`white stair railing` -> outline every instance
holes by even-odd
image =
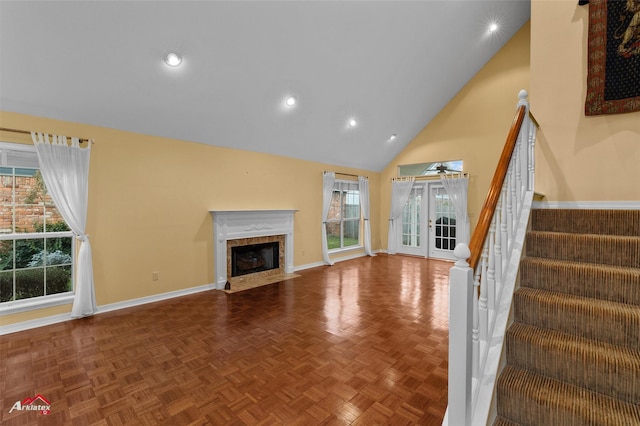
[[[533,197],[534,183],[534,149],[536,126],[530,117],[526,91],[522,90],[518,96],[517,112],[487,198],[469,246],[462,243],[457,245],[454,251],[457,261],[450,271],[449,352],[449,379],[448,388],[449,404],[443,423],[450,426],[487,425],[490,421],[492,400],[506,325]]]

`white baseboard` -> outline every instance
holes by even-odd
[[[200,286],[158,294],[100,306],[98,306],[96,314],[99,314],[160,301],[215,289],[215,284],[207,284]],[[71,312],[16,323],[4,326],[0,326],[0,335],[8,334],[18,332],[71,320]],[[294,267],[294,271],[299,271],[325,265],[322,261]],[[341,257],[333,260],[336,262],[340,262],[366,256],[363,252],[349,256]]]
[[[316,262],[308,264],[296,266],[294,267],[294,271],[300,271],[326,265],[322,261],[320,262]],[[362,252],[355,254],[337,258],[333,258],[334,263],[345,261],[367,256],[367,254]],[[383,253],[387,252],[382,250],[378,250],[373,252],[374,255],[378,253]]]
[[[640,210],[640,201],[577,201],[573,202],[553,201],[534,201],[531,208],[538,209],[596,209],[619,210]]]
[[[215,289],[214,284],[207,284],[200,286],[169,292],[144,297],[100,306],[98,308],[97,314],[108,312],[155,302],[192,294]]]
[[[70,313],[59,314],[31,320],[16,323],[4,326],[0,326],[0,335],[3,335],[27,330],[63,322],[71,319],[70,314]]]
[[[325,265],[324,262],[315,262],[313,263],[306,264],[304,265],[294,266],[294,272],[300,271],[317,267]]]
[[[334,258],[331,260],[335,263],[337,263],[354,259],[362,257],[367,257],[368,255],[363,252],[357,252],[359,253],[350,254],[345,256]]]
[[[142,305],[187,295],[214,289],[214,284],[207,284],[200,286],[158,294],[150,296],[99,306],[98,306],[96,314],[98,314]],[[66,321],[71,319],[71,312],[11,324],[6,326],[0,326],[0,335],[8,334],[35,328],[54,324]]]

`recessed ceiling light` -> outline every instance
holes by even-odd
[[[348,122],[348,125],[351,127],[356,127],[358,123],[356,119],[354,118],[350,118]]]
[[[489,32],[493,33],[494,32],[498,29],[498,27],[497,23],[491,23],[489,27]]]
[[[393,134],[389,137],[388,141],[390,141],[390,142],[395,140],[397,136],[396,135],[395,133]]]
[[[297,101],[296,97],[292,96],[290,96],[286,98],[285,103],[288,107],[292,107],[296,105]]]
[[[167,65],[172,67],[176,67],[180,65],[182,62],[182,58],[180,54],[174,52],[170,52],[165,55],[164,60]]]

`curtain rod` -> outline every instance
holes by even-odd
[[[10,128],[0,127],[0,131],[12,132],[15,133],[31,135],[32,132],[23,130],[15,129]],[[79,138],[79,142],[83,143],[85,142],[89,142],[94,143],[92,140],[83,138]],[[35,133],[39,133],[41,132],[37,132]]]
[[[447,177],[456,177],[461,175],[464,177],[469,177],[469,173],[463,172],[455,172],[457,173],[452,173],[438,174],[438,176],[443,176],[443,175]]]
[[[391,178],[392,181],[397,180],[408,180],[412,178],[414,178],[414,180],[440,180],[442,174],[438,174],[436,175],[432,175],[410,176],[404,176]],[[444,175],[447,176],[457,176],[461,174],[465,177],[469,177],[469,173],[448,173]]]
[[[355,177],[359,177],[362,175],[349,174],[349,173],[333,172],[337,175],[350,176]],[[362,176],[364,177],[368,179],[368,176]],[[327,172],[329,171],[325,171],[325,173]]]

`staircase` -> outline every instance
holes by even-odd
[[[520,270],[520,285],[513,298],[514,323],[508,328],[505,338],[506,365],[497,382],[497,417],[493,425],[600,425],[623,426],[640,425],[640,210],[585,210],[533,209],[531,215],[531,230],[527,234]]]

